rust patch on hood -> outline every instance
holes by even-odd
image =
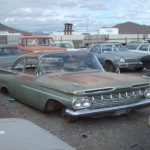
[[[53,77],[53,79],[62,80],[64,80],[68,82],[72,82],[83,85],[87,85],[103,83],[114,83],[118,80],[117,79],[107,76],[103,75],[105,74],[97,73],[81,73],[76,74],[65,74],[60,77],[58,76]]]

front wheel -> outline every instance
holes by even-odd
[[[61,113],[61,114],[64,118],[65,122],[70,123],[76,122],[75,121],[79,118],[75,116],[71,116],[66,114],[65,115],[66,107],[63,107]]]
[[[106,63],[105,61],[104,68],[105,70],[109,72],[114,72],[115,70],[115,68],[112,62],[108,61]]]

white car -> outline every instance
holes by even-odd
[[[55,42],[56,46],[60,47],[65,48],[69,51],[76,51],[81,49],[74,48],[74,46],[72,42]]]
[[[148,55],[150,55],[150,43],[142,43],[144,44],[140,44],[136,49],[130,49],[128,50],[132,51],[145,54]],[[128,48],[128,47],[127,46],[127,48]]]

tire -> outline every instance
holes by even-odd
[[[78,117],[74,116],[72,116],[65,114],[66,107],[63,107],[61,111],[61,117],[62,115],[66,123],[73,123],[78,120]]]
[[[115,70],[115,68],[112,62],[110,61],[106,61],[104,65],[104,69],[109,72],[114,72]]]
[[[143,67],[139,67],[141,68],[135,68],[135,70],[140,72],[141,71],[143,70]]]

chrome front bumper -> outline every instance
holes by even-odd
[[[126,114],[130,112],[131,110],[136,109],[147,107],[150,105],[150,99],[145,99],[143,100],[135,103],[123,105],[110,107],[105,108],[93,109],[83,109],[74,111],[70,109],[66,109],[65,113],[72,116],[83,116],[95,114],[109,113],[111,112],[115,114],[116,115]]]
[[[119,63],[118,66],[120,68],[139,68],[143,67],[143,63],[141,62],[135,62],[131,63]]]

